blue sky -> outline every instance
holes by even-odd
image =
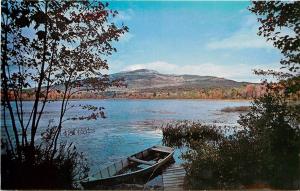
[[[130,31],[124,36],[115,45],[118,51],[110,59],[110,73],[144,68],[156,70],[162,73],[177,74],[187,74],[208,75],[228,78],[240,81],[247,81],[258,82],[260,78],[252,73],[252,69],[257,68],[268,69],[266,68],[276,69],[280,67],[279,62],[281,57],[279,51],[274,48],[261,37],[257,36],[258,24],[256,20],[256,16],[248,11],[247,6],[251,3],[246,1],[240,2],[212,2],[202,1],[198,2],[192,1],[187,2],[169,1],[162,2],[156,1],[151,2],[127,1],[114,1],[109,3],[111,8],[119,11],[119,15],[114,21],[118,23],[123,23],[128,26]]]

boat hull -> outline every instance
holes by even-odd
[[[114,176],[107,178],[90,181],[81,183],[82,185],[85,189],[95,189],[100,188],[104,186],[115,185],[123,183],[136,183],[138,182],[150,180],[151,177],[155,174],[159,173],[160,169],[165,165],[170,162],[174,161],[173,157],[174,151],[173,149],[167,156],[160,161],[149,167],[144,169],[124,174],[122,174]]]

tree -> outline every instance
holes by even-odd
[[[258,35],[264,36],[268,41],[272,41],[274,46],[279,49],[285,58],[281,59],[281,64],[286,67],[291,71],[295,71],[299,70],[300,54],[300,40],[299,36],[300,32],[300,2],[296,1],[290,2],[268,1],[264,2],[260,1],[254,1],[249,9],[252,12],[256,14],[261,25],[259,29]]]
[[[268,180],[269,184],[277,188],[299,188],[300,168],[299,158],[300,150],[300,112],[299,114],[300,107],[298,94],[300,90],[300,72],[299,74],[300,58],[300,2],[284,2],[274,1],[258,2],[254,1],[250,7],[249,10],[256,14],[261,25],[259,29],[258,35],[264,36],[267,40],[273,42],[274,47],[278,48],[281,52],[284,58],[280,62],[283,69],[288,69],[288,71],[274,71],[270,70],[266,71],[259,70],[255,73],[263,75],[272,75],[278,78],[278,82],[269,82],[265,81],[266,89],[265,95],[255,100],[251,110],[247,115],[241,116],[240,123],[250,134],[257,142],[260,147],[265,164],[263,169],[266,173],[263,179]],[[291,99],[296,96],[296,101]]]
[[[289,71],[256,70],[256,73],[263,75],[272,75],[278,78],[278,81],[272,82],[264,81],[262,85],[265,94],[252,102],[251,110],[246,114],[241,116],[238,122],[241,126],[237,129],[233,129],[226,135],[221,128],[210,127],[195,123],[179,125],[168,125],[168,128],[163,130],[164,142],[168,144],[181,145],[177,142],[182,142],[191,148],[182,156],[186,160],[187,178],[190,187],[197,189],[230,189],[257,188],[294,189],[299,189],[300,183],[300,116],[299,93],[300,83],[299,79],[300,49],[300,2],[296,1],[290,2],[268,1],[254,1],[248,9],[259,16],[258,20],[261,24],[258,34],[267,38],[267,40],[273,42],[274,46],[280,50],[284,58],[280,61],[283,67]],[[254,88],[249,86],[247,89],[248,94],[253,94]],[[292,98],[296,98],[295,102]]]
[[[72,155],[71,151],[66,155],[62,154],[65,147],[58,146],[58,139],[65,120],[65,112],[75,106],[69,105],[69,100],[72,95],[83,91],[102,91],[111,86],[118,85],[118,81],[111,81],[108,76],[102,74],[103,70],[108,70],[107,57],[117,50],[111,45],[121,37],[129,29],[125,26],[119,26],[112,22],[118,12],[109,9],[107,4],[96,1],[15,1],[4,0],[1,4],[2,8],[1,35],[2,51],[1,62],[1,102],[3,109],[3,125],[6,133],[3,139],[7,148],[7,156],[18,164],[37,165],[37,154],[44,155],[44,160],[51,163],[60,157]],[[45,106],[49,103],[50,92],[56,92],[62,95],[59,119],[57,123],[49,126],[50,130],[45,133],[45,141],[42,146],[36,143],[36,135]],[[34,91],[34,100],[28,120],[24,115],[24,91]],[[80,107],[92,111],[91,115],[71,119],[95,119],[99,117],[104,117],[103,108],[88,105]],[[17,172],[22,167],[13,169]]]
[[[266,71],[260,70],[255,70],[256,74],[265,75],[271,75],[276,77],[280,80],[278,88],[284,89],[286,94],[298,92],[300,89],[300,76],[299,74],[300,64],[300,2],[298,1],[286,2],[274,1],[253,1],[252,5],[249,8],[249,10],[258,16],[258,21],[261,25],[260,24],[258,35],[265,37],[269,41],[273,42],[274,47],[278,48],[281,52],[284,58],[280,61],[282,68],[286,68],[290,72],[282,71],[278,72],[271,70]]]
[[[282,66],[282,69],[288,69],[288,71],[280,70],[282,71],[274,71],[270,70],[266,71],[261,70],[257,70],[255,74],[264,75],[271,75],[277,77],[278,81],[274,83],[265,81],[264,84],[266,87],[266,95],[260,99],[257,99],[255,103],[258,107],[261,104],[266,103],[267,98],[270,97],[275,100],[280,100],[281,106],[287,105],[288,111],[287,115],[294,115],[299,125],[300,117],[299,111],[300,107],[299,101],[300,83],[300,75],[299,71],[300,67],[300,1],[288,2],[270,1],[264,2],[255,0],[249,8],[249,10],[258,16],[258,21],[261,25],[259,29],[258,35],[266,37],[267,41],[273,42],[274,47],[278,48],[281,52],[284,58],[280,62]],[[265,104],[265,110],[269,104]]]

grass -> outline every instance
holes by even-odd
[[[223,112],[246,112],[250,111],[250,106],[239,106],[235,107],[226,107],[220,110]]]

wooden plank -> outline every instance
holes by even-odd
[[[185,182],[183,181],[179,182],[175,181],[173,182],[167,182],[163,185],[169,186],[167,185],[172,185],[183,184]]]
[[[184,180],[183,176],[182,178],[177,178],[175,177],[171,179],[165,179],[164,182],[169,183],[167,182],[180,181],[184,181]]]
[[[164,172],[164,174],[168,174],[178,172],[182,172],[186,173],[186,171],[184,170],[171,170],[173,171],[168,171]]]
[[[179,165],[175,165],[170,167],[167,169],[179,168],[183,168],[183,167]]]
[[[172,181],[167,182],[164,184],[179,184],[185,182],[183,180],[181,181],[174,180]]]
[[[179,176],[179,177],[187,175],[185,174],[187,173],[180,172],[176,173],[163,175],[166,177],[172,176],[170,177],[175,176]]]
[[[183,174],[181,173],[186,174],[186,172],[184,171],[173,171],[175,172],[164,173],[165,175],[178,174],[180,173]]]
[[[170,177],[165,179],[164,178],[165,182],[176,180],[184,180],[184,177]]]
[[[174,180],[173,182],[165,182],[164,184],[166,185],[170,185],[183,184],[184,181],[178,181]]]
[[[165,183],[164,186],[168,186],[177,185],[183,185],[184,183],[184,181],[180,182],[173,182]]]
[[[184,184],[183,180],[182,182],[175,182],[165,183],[164,186],[168,186],[179,185],[183,185]]]
[[[176,170],[165,171],[165,173],[178,172],[183,171],[181,172],[185,172],[187,171],[183,170],[178,169]]]
[[[172,170],[179,170],[183,169],[184,171],[184,168],[182,167],[175,167],[177,168],[173,168],[167,169],[167,171]]]
[[[147,165],[151,165],[149,166],[156,164],[154,162],[146,161],[138,159],[134,157],[128,157],[129,160],[132,161],[143,164]]]
[[[182,182],[185,180],[183,178],[179,179],[178,178],[175,178],[171,179],[165,180],[165,183],[174,182]]]
[[[183,181],[182,183],[176,183],[168,184],[164,184],[164,187],[179,187],[184,185]]]
[[[179,187],[167,187],[163,189],[167,190],[183,190],[182,186],[177,186]]]
[[[185,176],[186,174],[182,172],[176,172],[178,173],[169,174],[165,174],[164,177],[175,176]]]
[[[183,183],[179,183],[181,184],[165,184],[164,187],[178,187],[183,186]]]
[[[164,175],[165,178],[171,177],[175,177],[173,176],[178,177],[185,177],[186,174],[184,173],[175,173],[177,174],[172,174]]]
[[[169,153],[170,153],[170,151],[162,149],[163,148],[151,148],[151,150],[160,152]]]
[[[165,180],[174,179],[175,178],[180,179],[184,179],[186,177],[184,176],[167,176],[169,177],[164,177]]]
[[[163,174],[168,174],[181,173],[185,173],[187,172],[183,170],[179,170],[177,171],[172,171],[166,172]]]
[[[165,174],[170,174],[179,172],[186,173],[186,171],[182,170],[178,170],[176,171],[171,171],[163,173]]]
[[[175,176],[180,176],[178,177],[184,176],[187,174],[183,173],[177,172],[179,173],[168,174],[163,176],[167,177],[172,176],[170,177]]]
[[[166,172],[163,174],[168,174],[181,173],[185,173],[187,172],[183,170],[179,170],[177,171],[172,171]]]
[[[164,188],[175,188],[182,189],[183,185],[182,183],[182,185],[178,185],[168,186],[164,186]]]
[[[180,174],[186,174],[186,172],[184,171],[173,171],[175,172],[166,173],[163,175],[167,175]]]
[[[165,178],[165,182],[176,181],[184,181],[184,180],[183,176],[182,178],[172,177],[174,178],[170,178],[166,180]]]
[[[180,183],[176,183],[164,184],[166,187],[174,186],[183,185],[185,183],[182,182]]]
[[[184,179],[186,175],[186,172],[184,168],[180,166],[175,165],[169,168],[164,171],[162,177],[163,175],[163,185],[165,190],[182,190],[183,188],[184,183]]]
[[[168,176],[177,175],[181,175],[181,174],[185,175],[187,173],[183,172],[176,172],[172,173],[164,174],[164,176]]]
[[[164,175],[168,175],[179,174],[187,174],[183,171],[173,171],[175,172],[164,173]]]
[[[176,184],[166,184],[163,186],[168,187],[174,187],[183,186],[183,183],[178,183]]]
[[[186,177],[184,176],[167,176],[169,177],[164,177],[165,180],[174,179],[175,178],[180,179],[184,179]]]
[[[181,166],[173,166],[169,168],[166,170],[179,169],[185,169]]]
[[[164,188],[176,187],[181,188],[185,185],[183,183],[181,184],[174,184],[164,185]]]
[[[165,183],[164,186],[177,185],[183,185],[184,183],[184,181],[180,182],[175,182]]]

